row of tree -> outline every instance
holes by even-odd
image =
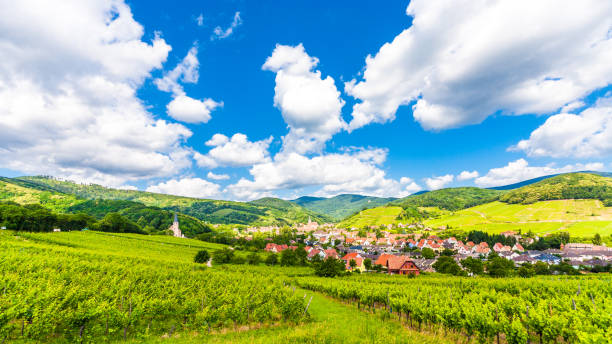
[[[37,204],[21,205],[14,202],[0,202],[0,226],[10,230],[40,232],[50,232],[57,228],[67,231],[89,229],[108,232],[114,232],[145,233],[139,225],[117,213],[109,213],[99,220],[89,215],[80,213],[74,214],[57,214],[48,209]]]

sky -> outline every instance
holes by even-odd
[[[183,1],[65,0],[60,2],[0,0],[0,139],[0,176],[47,175],[78,182],[211,199],[248,200],[269,196],[291,199],[306,195],[327,197],[347,193],[401,198],[417,191],[459,186],[494,187],[544,175],[583,170],[612,171],[612,2],[595,0],[489,1],[387,1]]]

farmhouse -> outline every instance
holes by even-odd
[[[387,269],[389,274],[398,274],[405,275],[410,274],[419,275],[420,272],[419,269],[413,261],[407,256],[390,256],[387,261]]]

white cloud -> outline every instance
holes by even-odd
[[[207,178],[214,180],[226,180],[230,178],[230,176],[226,174],[216,174],[211,171],[209,171],[207,175]]]
[[[421,190],[424,189],[410,178],[406,177],[401,177],[400,179],[400,183],[402,186],[404,191],[410,194]]]
[[[149,42],[142,41],[144,29],[133,17],[129,7],[122,1],[77,1],[45,2],[24,0],[15,2],[0,2],[0,114],[0,166],[31,174],[47,174],[84,182],[93,182],[113,186],[122,186],[126,181],[174,175],[191,165],[189,148],[183,146],[184,141],[193,134],[183,126],[156,119],[146,109],[135,93],[153,69],[161,68],[171,48],[158,34]]]
[[[222,103],[218,103],[211,99],[204,99],[203,101],[183,95],[179,95],[172,100],[167,106],[168,115],[177,120],[189,123],[207,123],[211,118],[210,113],[218,107],[223,105]]]
[[[146,191],[151,192],[197,198],[206,198],[220,196],[220,186],[200,178],[183,178],[181,179],[173,179],[154,185],[148,187]]]
[[[462,181],[478,178],[479,174],[477,171],[471,171],[473,172],[467,171],[463,171],[457,176],[457,180]]]
[[[482,187],[486,187],[501,186],[515,183],[530,179],[548,175],[571,172],[591,170],[601,170],[605,167],[602,163],[598,162],[583,164],[580,163],[557,167],[553,164],[545,166],[529,166],[528,162],[524,159],[519,159],[509,163],[503,167],[490,169],[488,173],[484,176],[480,177],[475,180],[476,184]]]
[[[259,196],[263,194],[278,190],[293,189],[316,186],[322,187],[313,195],[320,196],[330,196],[345,193],[357,193],[378,196],[406,196],[413,192],[414,185],[402,185],[397,181],[387,178],[385,172],[379,168],[378,162],[384,161],[387,151],[382,149],[372,149],[366,150],[360,149],[347,152],[308,157],[295,153],[277,154],[274,160],[266,163],[254,165],[250,170],[253,180],[242,178],[235,184],[228,186],[227,191],[241,199],[252,199],[254,194]]]
[[[375,122],[392,121],[399,106],[416,102],[413,108],[414,118],[426,129],[437,130],[478,123],[499,110],[502,114],[549,113],[579,99],[596,89],[612,83],[612,34],[612,2],[593,0],[577,2],[569,0],[548,0],[533,2],[506,0],[491,1],[451,0],[439,1],[415,0],[407,7],[407,14],[413,17],[412,25],[380,48],[376,55],[367,57],[363,80],[345,83],[346,92],[361,101],[353,107],[350,130]]]
[[[560,113],[568,113],[572,112],[572,111],[585,106],[586,104],[582,101],[574,101],[564,106],[563,107],[560,111]]]
[[[234,15],[233,20],[229,27],[225,30],[218,26],[214,28],[214,34],[211,36],[211,40],[219,39],[223,39],[229,37],[233,33],[236,28],[242,24],[242,20],[240,14],[240,12],[236,12]]]
[[[198,47],[194,45],[182,61],[172,70],[164,74],[162,78],[155,79],[154,82],[159,90],[172,93],[173,99],[167,106],[167,111],[168,115],[177,120],[189,123],[207,123],[211,118],[210,113],[217,108],[223,106],[223,102],[217,102],[208,98],[201,100],[195,99],[187,96],[180,82],[187,83],[197,83],[199,78],[199,61],[197,57]]]
[[[248,140],[247,136],[240,133],[236,133],[230,138],[221,134],[215,134],[210,140],[206,142],[206,145],[214,147],[205,155],[199,153],[195,153],[194,157],[198,165],[202,167],[214,168],[220,166],[243,167],[265,162],[269,162],[268,148],[273,138],[270,137],[264,140],[252,142]]]
[[[289,128],[289,132],[283,139],[283,152],[296,152],[302,154],[310,152],[321,151],[326,141],[346,126],[341,117],[341,112],[344,102],[340,97],[340,93],[335,86],[334,79],[329,76],[322,80],[320,71],[314,69],[318,63],[318,58],[309,56],[305,51],[303,45],[293,46],[277,45],[272,54],[266,61],[262,68],[276,73],[276,80],[274,103],[276,107],[280,109],[283,117]]]
[[[531,133],[529,139],[522,140],[516,145],[509,148],[509,150],[521,150],[526,152],[528,156],[571,157],[583,158],[603,156],[612,154],[612,103],[610,98],[604,98],[593,107],[586,109],[579,114],[562,113],[549,117],[546,122]]]
[[[195,20],[198,26],[200,26],[200,27],[204,25],[204,17],[202,13],[201,12],[197,18],[195,18]]]
[[[427,178],[426,177],[425,182],[427,186],[430,190],[435,190],[443,188],[446,185],[450,183],[454,180],[454,176],[452,174],[448,174],[446,175],[440,176],[436,176],[431,178]]]

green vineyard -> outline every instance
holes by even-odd
[[[559,277],[523,279],[517,278],[501,279],[481,278],[423,277],[411,279],[401,276],[372,275],[354,277],[336,280],[312,277],[295,279],[295,283],[302,288],[324,293],[341,300],[354,303],[360,308],[374,312],[385,312],[419,331],[426,327],[442,327],[447,331],[464,335],[468,343],[474,337],[479,342],[495,342],[524,343],[537,341],[541,343],[560,342],[608,343],[612,341],[612,286],[610,277],[577,278]]]
[[[79,247],[78,241],[58,240],[54,242],[51,234],[19,235],[16,240],[0,232],[0,342],[22,339],[37,342],[61,338],[69,341],[84,340],[90,342],[114,339],[146,338],[179,331],[217,332],[221,330],[279,322],[298,323],[306,316],[306,300],[282,284],[281,280],[256,273],[212,270],[193,263],[170,261],[164,252],[155,252],[159,244],[140,242],[138,252],[143,252],[149,247],[149,254],[139,258],[110,254],[101,255],[85,247]],[[95,240],[95,234],[89,234],[89,240]],[[185,251],[180,247],[174,246],[175,251]],[[115,244],[126,243],[115,239]]]

